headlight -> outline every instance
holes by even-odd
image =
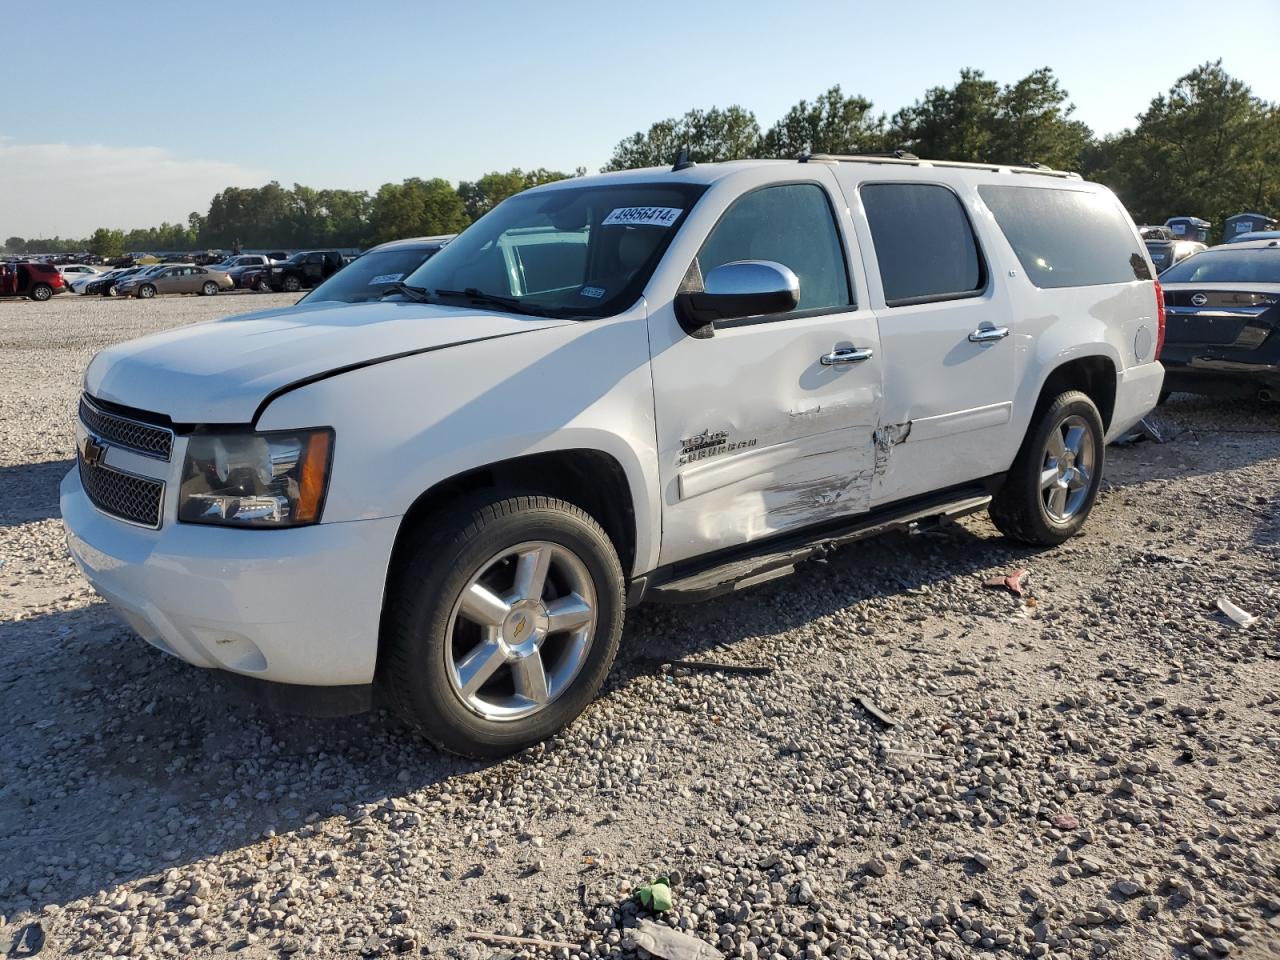
[[[318,523],[327,486],[333,436],[328,428],[303,431],[260,433],[194,434],[189,438],[179,494],[178,519],[183,522],[256,527],[288,527]]]

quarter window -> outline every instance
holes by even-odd
[[[985,267],[969,220],[957,196],[948,188],[932,184],[904,183],[863,184],[860,194],[875,248],[886,304],[890,307],[980,295],[986,284]]]
[[[800,295],[797,312],[846,307],[851,301],[845,259],[830,204],[823,189],[814,183],[780,185],[758,189],[735,202],[716,225],[704,243],[696,262],[702,277],[717,266],[740,260],[760,260],[777,262],[790,268],[799,280]]]
[[[1078,190],[1029,187],[980,185],[979,195],[990,210],[1018,258],[1027,277],[1039,288],[1055,288],[1119,283],[1153,279],[1127,216],[1111,195]]]

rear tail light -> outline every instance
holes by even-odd
[[[1160,283],[1157,279],[1154,283],[1157,312],[1157,334],[1153,360],[1159,360],[1161,356],[1166,334],[1166,310],[1164,293]]]

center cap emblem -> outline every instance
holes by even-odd
[[[516,641],[521,640],[528,628],[528,618],[523,615],[519,615],[514,622],[513,636]]]

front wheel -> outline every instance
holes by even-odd
[[[216,295],[219,291],[217,283],[210,281],[206,281],[202,287],[202,294],[206,296],[211,296]]]
[[[1081,530],[1097,497],[1105,459],[1104,428],[1097,407],[1087,395],[1079,391],[1068,391],[1052,399],[1030,430],[1001,490],[995,495],[989,511],[993,522],[1006,537],[1030,544],[1055,545],[1063,542]]]
[[[422,535],[391,579],[378,668],[379,682],[400,715],[428,740],[454,753],[481,758],[501,757],[550,737],[576,718],[596,694],[616,655],[624,618],[623,575],[616,551],[601,527],[585,512],[566,502],[537,495],[480,500],[436,515],[424,525]]]
[[[282,288],[284,292],[295,293],[301,289],[302,284],[298,277],[290,275],[285,277],[282,282]]]
[[[271,288],[269,282],[264,278],[258,280],[253,288],[258,292],[271,292]]]
[[[137,297],[144,299],[148,299],[152,298],[156,295],[157,291],[155,287],[149,284],[145,284],[140,286],[137,292]]]

